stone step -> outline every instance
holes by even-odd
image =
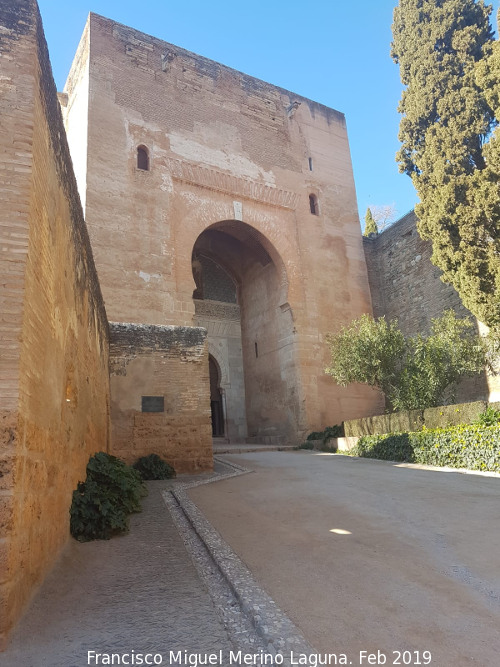
[[[223,454],[234,454],[267,451],[276,451],[291,450],[296,449],[291,445],[273,445],[262,443],[251,444],[241,443],[237,443],[233,444],[228,444],[214,445],[213,453],[216,455]]]
[[[227,444],[230,442],[228,438],[222,437],[213,437],[212,439],[214,447],[216,445]]]
[[[267,436],[246,437],[246,444],[257,444],[278,445],[282,445],[286,444],[285,436],[281,435],[271,435]]]

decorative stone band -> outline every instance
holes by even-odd
[[[297,206],[299,195],[293,192],[274,187],[267,184],[236,176],[213,169],[180,160],[170,158],[166,161],[173,179],[182,181],[228,194],[258,201],[274,206],[293,210]]]
[[[196,316],[202,316],[226,320],[236,321],[240,321],[240,306],[236,304],[225,303],[216,301],[206,300],[195,300],[194,301]]]

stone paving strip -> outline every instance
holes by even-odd
[[[72,539],[15,630],[5,652],[0,653],[0,667],[80,667],[99,664],[137,664],[137,654],[162,655],[162,665],[187,664],[183,653],[218,656],[221,650],[225,658],[211,664],[227,665],[226,657],[234,647],[208,593],[200,579],[160,495],[168,482],[148,482],[149,495],[142,500],[143,512],[131,516],[130,533],[110,540],[79,543]],[[129,656],[122,662],[106,662],[104,656],[112,655]],[[183,662],[171,660],[180,653]],[[95,651],[90,662],[88,651]],[[131,661],[134,653],[136,662]]]
[[[53,570],[48,576],[12,635],[5,652],[0,653],[0,666],[5,667],[78,667],[107,664],[147,664],[138,662],[139,655],[161,656],[161,665],[192,665],[291,664],[285,653],[290,650],[306,654],[314,653],[297,630],[266,593],[261,590],[249,572],[187,496],[188,488],[247,473],[247,469],[217,459],[215,472],[173,480],[148,482],[149,495],[143,499],[143,512],[131,516],[130,533],[110,540],[81,543],[71,540]]]
[[[200,575],[204,580],[217,608],[223,611],[222,616],[232,642],[247,655],[253,653],[255,647],[272,656],[283,655],[283,662],[274,664],[290,665],[290,653],[308,655],[316,653],[296,627],[265,591],[261,589],[248,569],[186,494],[189,488],[252,472],[245,468],[216,457],[216,475],[202,479],[194,479],[186,483],[175,483],[169,491],[164,491],[163,495]],[[229,598],[220,575],[226,583],[246,620],[239,618],[234,603],[224,605],[224,600]],[[255,630],[255,637],[249,628],[248,621]],[[212,563],[216,565],[219,575],[215,574]],[[262,659],[257,664],[265,664]]]

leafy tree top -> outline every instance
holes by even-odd
[[[377,224],[373,216],[371,209],[368,206],[365,216],[365,227],[363,232],[363,236],[368,236],[371,234],[378,234],[378,229]]]

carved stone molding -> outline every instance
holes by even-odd
[[[218,170],[175,159],[169,158],[167,162],[172,178],[206,188],[228,194],[258,201],[274,206],[293,210],[297,206],[299,195],[293,192],[274,187],[264,183],[245,178],[238,177]]]
[[[210,337],[233,338],[241,338],[241,326],[239,321],[236,321],[217,319],[195,316],[196,327],[201,327],[207,330],[207,336]]]
[[[217,347],[212,341],[208,341],[208,352],[216,361],[218,363],[221,375],[220,380],[220,386],[226,389],[230,387],[230,381],[229,366],[225,357]]]
[[[240,306],[236,304],[226,303],[215,301],[194,299],[196,318],[200,317],[214,319],[218,319],[232,321],[240,321]]]

